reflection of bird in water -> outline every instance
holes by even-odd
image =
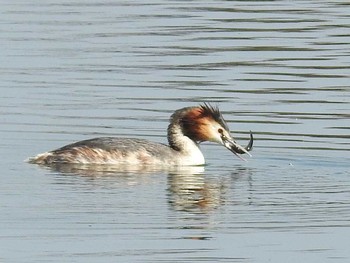
[[[199,212],[203,212],[211,210],[221,206],[224,188],[220,181],[215,180],[211,180],[204,178],[203,174],[197,173],[173,173],[169,175],[168,180],[169,187],[168,189],[170,194],[169,198],[169,202],[174,209],[184,211]]]
[[[253,138],[251,133],[249,145],[244,148],[234,141],[230,134],[229,129],[218,108],[205,104],[197,107],[188,107],[178,110],[172,115],[168,129],[168,139],[169,145],[152,142],[141,139],[105,137],[86,140],[67,145],[59,149],[43,153],[29,159],[29,162],[46,165],[74,163],[79,164],[108,164],[117,165],[121,164],[138,165],[160,165],[164,166],[185,165],[201,165],[205,163],[202,153],[199,148],[199,143],[203,141],[209,141],[221,144],[227,148],[236,155],[243,154],[249,154],[253,144]]]
[[[180,211],[206,213],[221,206],[228,201],[235,201],[233,200],[228,200],[229,196],[234,196],[238,190],[235,185],[238,184],[241,188],[242,184],[249,186],[239,190],[240,194],[244,190],[248,195],[244,202],[251,202],[251,170],[244,168],[236,168],[230,175],[208,176],[204,174],[204,167],[197,167],[199,166],[190,168],[203,168],[203,170],[195,170],[184,172],[173,172],[169,173],[168,180],[169,202],[172,208]]]

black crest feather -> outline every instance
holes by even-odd
[[[211,117],[218,123],[226,130],[229,132],[229,128],[218,107],[219,106],[213,106],[208,103],[205,103],[201,105],[200,106],[203,111],[203,114]]]

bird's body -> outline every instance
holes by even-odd
[[[153,142],[144,139],[128,138],[102,137],[81,141],[76,143],[70,144],[56,150],[37,155],[33,161],[40,164],[69,163],[94,164],[106,164],[115,165],[122,164],[145,165],[164,165],[168,166],[177,165],[199,165],[204,163],[204,158],[198,148],[198,154],[182,154],[167,145]]]
[[[223,145],[237,155],[238,154],[247,153],[252,148],[253,140],[252,136],[249,144],[245,149],[235,142],[230,135],[228,127],[219,110],[209,105],[205,104],[197,107],[189,107],[178,110],[171,116],[170,123],[168,127],[168,139],[169,145],[162,144],[142,139],[130,138],[103,137],[85,140],[67,145],[55,150],[43,153],[29,159],[29,162],[34,163],[47,165],[56,164],[106,164],[117,165],[121,164],[140,165],[155,165],[168,166],[191,165],[201,165],[205,163],[204,157],[199,147],[199,143],[203,141],[212,141]]]

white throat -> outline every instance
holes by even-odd
[[[169,144],[179,155],[181,162],[181,164],[186,165],[200,165],[205,164],[205,160],[203,155],[200,149],[198,144],[187,136],[184,135],[180,126],[181,125],[170,125],[168,129],[168,138]]]

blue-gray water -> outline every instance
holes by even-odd
[[[349,146],[350,84],[350,6],[348,1],[120,1],[31,1],[2,1],[0,21],[1,56],[0,71],[0,143],[1,147],[0,220],[0,262],[348,262],[350,258],[350,164]],[[22,161],[28,157],[81,139],[109,135],[135,137],[164,142],[169,115],[176,109],[209,101],[220,106],[236,139],[246,145],[251,129],[256,139],[252,157],[244,163],[222,147],[206,143],[201,146],[209,165],[201,168],[190,168],[171,171],[118,170],[114,169],[84,170],[74,167],[57,170],[45,169]]]

